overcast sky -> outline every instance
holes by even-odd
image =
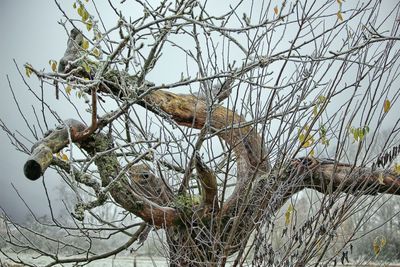
[[[14,58],[20,67],[27,61],[35,66],[44,67],[50,58],[59,58],[65,49],[65,38],[63,30],[57,23],[60,17],[55,5],[52,1],[44,0],[27,1],[21,0],[0,0],[0,31],[1,35],[0,50],[0,88],[1,93],[0,118],[12,129],[27,133],[26,129],[13,101],[6,77],[8,75],[17,96],[20,101],[21,108],[28,113],[28,118],[33,120],[31,104],[37,105],[23,84],[14,64]],[[22,202],[17,196],[11,185],[12,182],[28,203],[32,205],[33,210],[41,214],[46,213],[47,206],[41,178],[34,182],[29,181],[24,177],[22,169],[26,156],[13,148],[2,130],[0,133],[0,171],[0,205],[10,215],[20,219],[24,217],[26,210]],[[47,179],[51,190],[58,183],[59,178],[53,179]],[[31,78],[32,85],[37,85],[36,78]]]

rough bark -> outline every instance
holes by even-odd
[[[236,155],[237,173],[237,182],[233,194],[220,206],[218,205],[216,180],[212,170],[202,164],[199,156],[194,161],[202,188],[202,204],[176,205],[179,201],[184,200],[185,195],[170,191],[167,185],[143,166],[135,165],[127,169],[119,165],[116,153],[112,151],[112,139],[101,133],[93,133],[89,137],[81,138],[86,128],[83,124],[74,120],[69,120],[33,146],[32,154],[24,166],[25,175],[30,179],[38,179],[52,162],[52,154],[57,153],[71,141],[77,143],[94,158],[101,178],[101,190],[97,193],[100,200],[109,192],[115,201],[128,211],[138,216],[148,223],[158,228],[166,228],[170,249],[172,266],[187,265],[200,265],[225,259],[241,247],[261,217],[271,214],[278,210],[288,198],[303,188],[312,188],[324,193],[339,192],[368,194],[385,193],[400,194],[400,180],[397,174],[382,170],[372,170],[366,167],[357,167],[332,161],[311,158],[295,159],[279,170],[271,169],[262,139],[254,125],[247,124],[242,116],[220,105],[207,106],[206,101],[193,95],[181,95],[157,89],[152,84],[125,73],[103,68],[96,73],[95,64],[92,69],[95,78],[101,74],[103,79],[98,88],[98,93],[111,94],[120,98],[123,103],[121,110],[101,118],[96,126],[100,130],[112,120],[121,115],[133,104],[138,104],[158,115],[167,117],[179,125],[199,129],[207,128],[208,133],[217,135],[224,140]],[[70,57],[75,59],[78,55]]]
[[[262,214],[258,211],[260,207],[271,208],[275,211],[280,208],[286,199],[303,188],[312,188],[324,193],[328,193],[338,190],[345,192],[359,192],[367,194],[383,193],[400,194],[400,178],[393,173],[382,170],[372,171],[369,167],[361,168],[346,164],[309,158],[294,160],[287,166],[284,172],[276,175],[272,172],[266,173],[267,165],[257,170],[255,166],[260,166],[257,153],[261,153],[260,144],[260,138],[252,127],[231,127],[244,122],[243,118],[223,107],[217,107],[212,114],[211,124],[213,128],[233,149],[245,168],[253,168],[256,179],[248,175],[239,176],[237,186],[234,193],[224,204],[217,214],[212,214],[212,209],[207,209],[211,214],[196,217],[198,221],[204,223],[205,219],[220,218],[225,230],[219,233],[222,248],[228,241],[233,248],[228,254],[235,252],[235,248],[253,227],[253,222],[258,220]],[[144,170],[136,167],[129,170],[128,174],[118,178],[120,180],[110,189],[111,197],[124,208],[140,217],[145,221],[157,227],[172,228],[171,233],[177,232],[183,224],[183,230],[193,226],[193,214],[173,207],[163,205],[173,202],[164,195],[162,197],[144,198],[137,186],[130,181],[138,181]],[[146,97],[146,101],[150,101],[172,117],[180,125],[202,128],[206,120],[206,112],[205,103],[200,101],[189,95],[178,95],[162,91],[157,91]],[[48,164],[49,151],[56,153],[69,144],[69,132],[73,142],[76,134],[85,129],[84,125],[74,120],[67,120],[64,127],[60,127],[44,138],[34,146],[33,153],[26,163],[24,168],[28,178],[35,178],[29,175],[33,165],[36,178],[37,173],[44,173]],[[102,179],[102,188],[108,186],[111,181],[120,175],[121,170],[115,153],[110,152],[98,157],[95,161]],[[79,141],[79,145],[92,156],[99,152],[106,151],[112,147],[112,141],[103,134],[99,133],[93,135],[87,140]],[[288,183],[289,186],[282,191],[282,201],[270,203],[272,195],[286,182],[293,179],[297,181]],[[234,227],[234,221],[228,219],[238,215],[240,208],[244,210],[240,218],[240,223]],[[248,185],[249,180],[256,181],[251,189],[242,185]],[[212,236],[214,229],[206,229],[206,236]],[[241,202],[246,191],[250,192],[245,202]],[[209,186],[210,190],[215,190],[215,186]],[[208,206],[210,198],[205,197]],[[153,186],[148,187],[141,185],[147,190]],[[160,192],[168,191],[164,187]],[[153,180],[160,180],[153,175]],[[193,211],[200,208],[193,206]],[[230,241],[228,236],[235,236]],[[40,165],[40,171],[35,170]],[[46,153],[37,153],[38,150]],[[215,195],[214,191],[208,194]],[[31,163],[36,161],[37,165]],[[231,227],[226,226],[230,223]]]

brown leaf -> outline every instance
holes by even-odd
[[[279,11],[279,10],[277,6],[275,6],[274,8],[274,12],[277,16]]]

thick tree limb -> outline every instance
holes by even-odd
[[[58,152],[69,144],[69,139],[75,142],[88,152],[95,160],[102,182],[102,187],[106,187],[119,173],[121,169],[114,151],[107,151],[112,147],[112,143],[107,136],[100,134],[94,135],[90,138],[82,140],[79,133],[86,129],[85,125],[75,120],[66,120],[63,126],[59,127],[34,145],[32,154],[25,163],[24,170],[25,175],[30,179],[36,179],[42,175],[51,163],[53,158],[53,154]],[[173,208],[159,205],[168,201],[166,197],[158,199],[153,198],[153,201],[146,197],[141,190],[135,183],[130,182],[128,178],[123,173],[123,177],[110,188],[110,192],[115,201],[125,209],[135,214],[140,217],[145,221],[157,227],[167,227],[179,222],[178,212]],[[155,179],[154,177],[148,189],[154,195],[159,193],[163,185],[162,183],[157,183],[158,187],[155,184]],[[135,171],[131,177],[132,181],[137,180]],[[97,152],[106,152],[96,156]]]
[[[50,165],[53,158],[53,154],[58,152],[68,145],[69,141],[69,134],[71,134],[72,141],[75,141],[74,136],[78,133],[83,131],[86,127],[82,124],[77,121],[73,120],[67,120],[64,124],[69,126],[70,132],[68,131],[66,127],[62,126],[51,132],[44,138],[35,144],[32,148],[32,154],[28,159],[24,166],[24,173],[26,177],[32,180],[38,179],[46,170]]]
[[[243,193],[254,174],[260,175],[268,171],[268,161],[265,157],[263,143],[261,137],[253,126],[239,126],[246,121],[243,117],[228,109],[222,106],[217,106],[212,110],[211,119],[209,125],[212,131],[218,131],[218,136],[222,138],[230,147],[235,153],[237,158],[236,162],[238,171],[237,176],[237,183],[233,193],[230,198],[226,201],[226,205],[232,206]],[[173,120],[180,125],[198,129],[203,128],[207,120],[207,108],[206,103],[191,95],[179,95],[159,90],[146,95],[143,102],[140,102],[141,105],[156,113],[157,111],[156,107],[166,114],[170,115]],[[239,127],[233,127],[228,130],[223,130],[234,125]]]
[[[330,193],[337,191],[351,193],[371,194],[384,193],[400,195],[400,175],[388,170],[381,169],[373,170],[367,167],[355,167],[354,165],[338,163],[331,160],[324,160],[312,158],[305,158],[301,159],[293,160],[292,167],[299,170],[299,174],[305,176],[305,186],[309,188],[315,189],[323,193]]]

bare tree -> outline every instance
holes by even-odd
[[[348,247],[356,232],[341,239],[340,248],[336,246],[338,228],[350,215],[363,206],[361,200],[365,195],[400,194],[399,170],[387,167],[400,150],[398,144],[399,116],[394,112],[399,95],[399,4],[391,4],[390,10],[383,8],[381,1],[352,2],[332,1],[281,1],[276,5],[271,1],[233,1],[222,12],[207,2],[192,0],[161,1],[156,5],[143,1],[122,1],[121,9],[108,1],[117,18],[117,24],[107,28],[94,0],[88,3],[78,0],[74,4],[77,14],[69,15],[59,7],[65,19],[64,27],[71,26],[66,52],[59,62],[51,61],[52,72],[41,71],[29,64],[25,65],[27,76],[35,75],[44,83],[53,84],[58,96],[62,94],[68,101],[73,90],[87,99],[91,121],[86,125],[80,117],[61,121],[59,126],[38,139],[29,153],[23,144],[3,123],[2,126],[18,149],[30,154],[24,168],[25,176],[32,180],[40,178],[49,167],[55,168],[78,198],[73,213],[75,225],[66,227],[53,218],[54,226],[88,240],[88,246],[74,246],[75,256],[61,257],[63,248],[70,246],[67,242],[49,238],[48,242],[56,244],[57,249],[50,252],[36,246],[31,238],[28,243],[17,239],[11,231],[7,241],[17,247],[34,251],[51,259],[50,265],[72,262],[88,262],[113,255],[145,239],[149,230],[165,233],[165,253],[171,266],[224,266],[228,261],[237,267],[246,263],[258,266],[296,266],[328,264],[347,259]],[[120,207],[126,216],[135,216],[143,222],[134,233],[122,223],[95,217],[97,223],[88,223],[87,217],[96,216],[95,210],[105,205]],[[94,256],[90,245],[97,231],[125,232],[127,242],[112,250]],[[296,198],[306,187],[324,193],[317,205],[312,205],[306,219],[296,221]],[[371,141],[376,141],[386,118],[391,132],[378,155],[371,155]],[[157,67],[166,63],[177,78],[157,84],[150,80],[164,69]],[[290,198],[290,203],[283,214],[285,222],[281,228],[275,229],[275,221],[281,208]],[[131,17],[122,6],[132,4],[144,14],[139,17]],[[169,54],[186,59],[186,65],[178,65],[172,60],[162,61]],[[349,162],[348,148],[353,143],[358,147],[353,161]],[[42,124],[51,113],[51,107],[42,102],[45,113]],[[328,149],[335,152],[331,159],[324,159]]]

